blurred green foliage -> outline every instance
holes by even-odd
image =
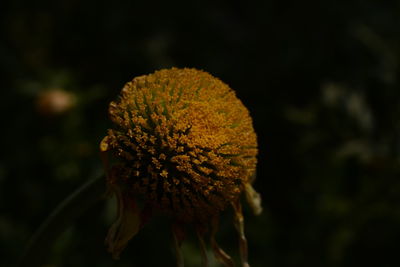
[[[107,106],[126,82],[135,77],[165,67],[193,67],[206,70],[229,84],[251,111],[259,140],[260,149],[258,178],[255,186],[263,195],[264,213],[259,217],[254,217],[245,209],[251,266],[400,266],[397,242],[400,238],[400,134],[400,72],[400,1],[351,0],[347,1],[157,1],[31,1],[18,0],[0,2],[1,126],[0,197],[0,266],[13,266],[30,236],[55,206],[74,189],[100,172],[102,167],[98,155],[98,145],[110,124],[107,115]],[[107,228],[113,220],[114,206],[111,200],[95,206],[64,233],[48,253],[48,266],[175,266],[167,219],[158,218],[145,227],[131,242],[119,261],[113,261],[103,246]],[[74,102],[62,113],[41,110],[37,103],[44,92],[58,89],[73,95]],[[230,221],[231,213],[226,211],[219,237],[222,246],[233,255],[237,255],[236,235]],[[184,247],[187,266],[197,266],[200,261],[198,248],[193,234]]]

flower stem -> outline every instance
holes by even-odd
[[[55,210],[48,216],[31,238],[18,264],[19,267],[37,267],[45,264],[45,257],[51,249],[51,247],[57,239],[64,231],[70,225],[88,209],[104,197],[106,191],[104,174],[99,176],[100,177],[91,180],[84,184],[76,190],[57,206]]]

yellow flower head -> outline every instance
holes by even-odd
[[[100,146],[102,152],[110,151],[116,161],[109,170],[108,183],[119,198],[120,222],[126,219],[126,209],[134,216],[134,229],[130,230],[129,238],[121,236],[119,228],[128,228],[120,223],[113,226],[107,240],[111,251],[117,256],[129,240],[143,223],[147,209],[160,210],[168,214],[178,223],[194,223],[198,225],[206,225],[230,204],[237,203],[241,192],[245,192],[256,213],[261,212],[258,194],[252,189],[251,184],[255,174],[257,149],[257,141],[248,110],[225,83],[205,72],[194,69],[181,69],[174,68],[157,71],[153,74],[137,77],[125,85],[119,98],[110,104],[109,115],[115,126],[102,141]],[[146,208],[139,212],[135,202],[137,198],[142,198]],[[237,212],[241,208],[235,204]]]

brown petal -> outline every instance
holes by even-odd
[[[259,193],[255,191],[251,184],[247,183],[246,183],[244,188],[246,199],[250,206],[252,210],[255,215],[260,215],[263,209],[262,210],[261,201],[261,197]]]
[[[132,237],[136,235],[139,230],[141,222],[139,210],[134,199],[124,196],[118,186],[112,184],[112,189],[117,199],[118,209],[117,219],[110,228],[107,236],[105,242],[108,248],[108,250],[112,255],[114,259],[119,259],[120,254],[126,246],[128,242]]]

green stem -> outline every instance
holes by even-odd
[[[61,233],[78,218],[89,208],[99,201],[105,196],[106,188],[105,177],[102,175],[99,177],[89,181],[76,190],[63,201],[56,208],[46,219],[31,238],[18,264],[19,267],[38,267],[45,264],[45,256],[49,254],[52,246]]]

